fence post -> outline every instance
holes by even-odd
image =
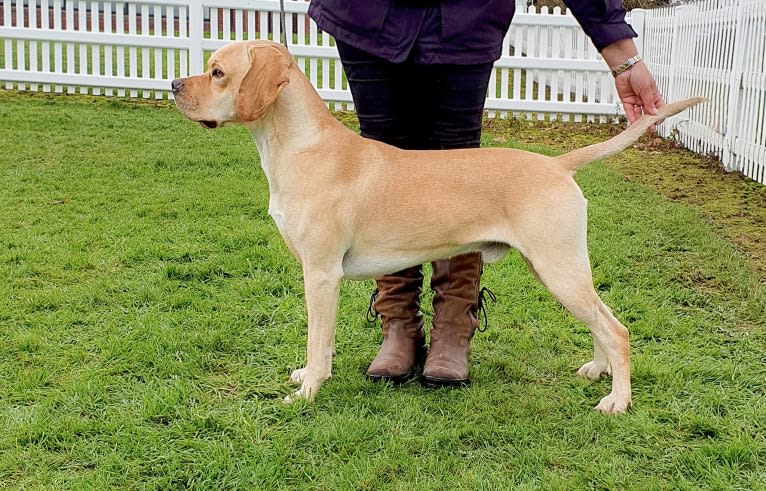
[[[633,9],[631,12],[631,17],[630,21],[631,25],[636,32],[638,36],[635,42],[639,55],[644,56],[644,42],[646,33],[645,28],[646,11],[643,9]]]
[[[202,44],[204,36],[204,21],[202,0],[189,0],[189,68],[190,74],[195,75],[199,74],[203,72],[203,60],[204,56]]]
[[[737,2],[737,9],[732,64],[729,76],[727,115],[727,122],[724,136],[722,162],[726,171],[730,171],[739,170],[735,157],[735,144],[738,136],[737,117],[739,106],[740,93],[742,89],[744,55],[742,47],[743,40],[742,36],[744,7],[741,0]]]
[[[677,71],[677,67],[679,63],[679,52],[681,48],[680,36],[681,20],[685,10],[690,7],[685,6],[673,7],[673,27],[671,41],[671,50],[670,63],[669,84],[667,94],[664,95],[667,101],[675,101],[678,97],[676,93]]]

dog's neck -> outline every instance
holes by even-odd
[[[258,149],[265,170],[273,172],[284,160],[297,153],[301,153],[318,144],[324,139],[328,139],[338,129],[346,130],[331,114],[314,88],[306,77],[294,63],[290,68],[290,80],[274,103],[260,120],[244,124],[251,130],[253,139]]]

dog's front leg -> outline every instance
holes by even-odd
[[[304,264],[305,295],[307,305],[308,321],[307,363],[305,367],[294,371],[291,376],[292,380],[301,384],[300,389],[293,394],[286,397],[285,402],[289,403],[299,399],[311,401],[315,398],[321,384],[331,376],[331,371],[334,342],[338,300],[342,273],[331,268],[314,268]]]

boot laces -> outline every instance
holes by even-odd
[[[375,323],[378,319],[380,315],[377,311],[374,306],[376,300],[379,294],[379,289],[375,288],[372,292],[370,296],[370,300],[367,311],[366,316],[367,321],[371,323]]]
[[[486,306],[486,301],[488,297],[493,303],[497,303],[497,297],[492,291],[485,287],[482,287],[479,293],[478,298],[477,307],[476,311],[482,313],[484,320],[484,325],[483,329],[480,324],[476,329],[480,332],[485,332],[488,327],[488,318]]]

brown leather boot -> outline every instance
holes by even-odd
[[[373,308],[382,318],[382,331],[384,340],[375,358],[367,370],[368,378],[378,381],[404,382],[412,376],[416,364],[421,364],[425,354],[423,323],[419,300],[423,279],[421,266],[416,266],[377,279],[377,289],[373,296]]]
[[[434,291],[433,306],[434,310],[430,346],[423,371],[423,382],[430,386],[462,386],[469,384],[469,372],[468,357],[470,350],[470,341],[479,323],[476,316],[479,305],[479,287],[482,268],[481,253],[471,253],[434,262],[431,286]]]

